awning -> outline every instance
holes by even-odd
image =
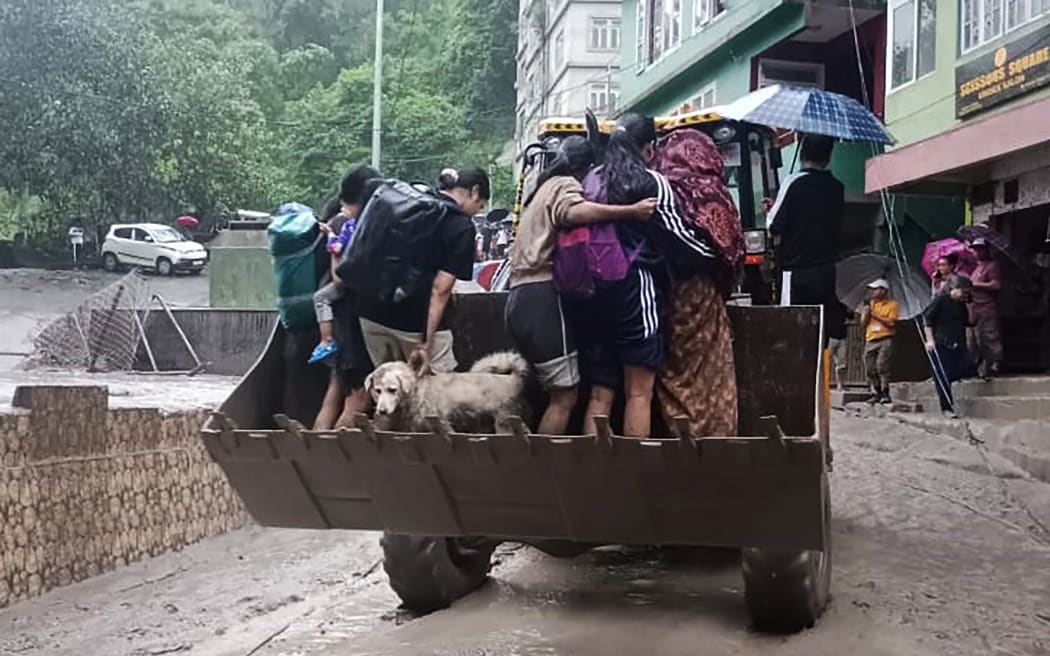
[[[988,181],[987,164],[1001,157],[1050,143],[1050,98],[1044,98],[991,116],[969,121],[940,134],[870,159],[866,163],[865,189],[867,193],[875,193],[885,190],[944,189]]]

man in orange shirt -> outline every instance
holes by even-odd
[[[868,302],[861,311],[861,323],[866,329],[865,364],[868,380],[874,394],[869,402],[874,403],[890,404],[890,377],[892,358],[892,346],[896,323],[899,316],[899,304],[890,298],[888,282],[883,279],[878,279],[867,285],[871,291]]]

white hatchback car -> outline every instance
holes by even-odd
[[[201,244],[188,240],[172,227],[159,224],[142,223],[138,224],[116,224],[111,227],[102,246],[103,267],[108,271],[116,271],[125,267],[139,267],[153,269],[165,277],[181,270],[198,275],[204,268],[208,259],[207,251]]]

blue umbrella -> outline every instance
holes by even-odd
[[[836,93],[810,88],[775,85],[754,92],[735,101],[720,109],[719,113],[724,117],[780,129],[792,130],[803,133],[824,135],[844,140],[890,144],[894,141],[877,117],[853,98]]]

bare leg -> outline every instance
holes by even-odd
[[[342,412],[335,424],[337,428],[353,426],[354,417],[359,414],[367,414],[372,400],[364,388],[359,388],[346,395],[343,405]]]
[[[626,401],[624,421],[624,435],[629,437],[648,438],[651,433],[651,409],[656,373],[655,371],[639,367],[625,366],[625,391]]]
[[[328,387],[320,410],[314,424],[314,430],[331,430],[334,426],[342,406],[342,401],[345,395],[338,375],[336,371],[332,370]]]
[[[320,337],[321,343],[328,343],[334,340],[334,336],[333,321],[323,321],[318,324],[319,327]]]
[[[590,397],[584,420],[583,435],[596,435],[597,433],[594,416],[603,416],[607,417],[611,414],[612,408],[615,398],[615,390],[610,388],[595,385],[592,388]]]
[[[538,427],[538,433],[544,435],[562,435],[566,432],[571,414],[576,404],[578,396],[578,390],[576,386],[568,388],[554,388],[549,390],[550,398],[549,404]]]

